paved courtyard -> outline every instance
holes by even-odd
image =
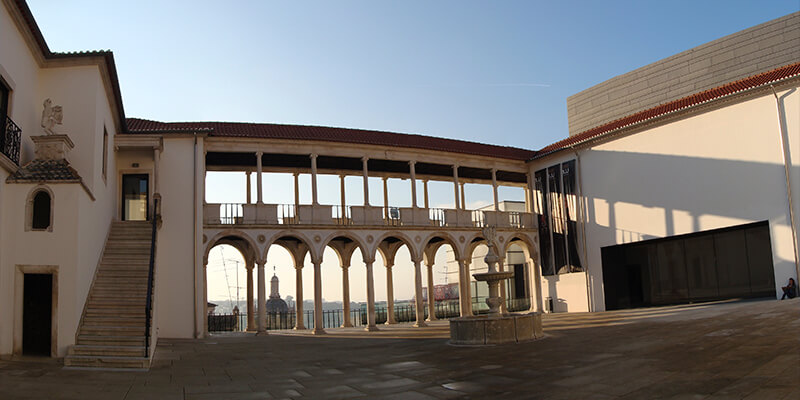
[[[242,336],[216,336],[203,340],[160,340],[153,368],[147,372],[117,372],[62,369],[59,362],[40,360],[0,361],[0,399],[268,399],[291,398],[333,399],[445,399],[450,398],[573,399],[800,399],[800,299],[783,301],[767,300],[716,303],[610,312],[546,315],[544,326],[547,337],[539,341],[496,347],[455,347],[447,345],[448,323],[440,321],[425,329],[416,329],[402,323],[372,334],[355,329],[332,329],[324,337],[289,331],[275,332],[266,337]]]

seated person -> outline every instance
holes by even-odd
[[[797,286],[793,278],[789,278],[788,286],[782,287],[783,293],[781,300],[785,299],[787,297],[791,299],[797,296]]]

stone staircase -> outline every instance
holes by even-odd
[[[145,349],[145,313],[152,226],[149,221],[126,221],[124,222],[113,222],[100,264],[90,291],[78,331],[76,344],[71,346],[64,360],[65,367],[111,368],[120,369],[148,369],[150,362]]]

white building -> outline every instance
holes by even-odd
[[[224,243],[237,247],[246,259],[248,274],[248,328],[265,334],[265,316],[254,313],[256,298],[263,311],[267,296],[264,266],[271,245],[283,246],[291,253],[300,277],[306,255],[313,264],[314,332],[322,334],[320,265],[325,247],[333,248],[342,267],[345,325],[349,325],[349,268],[365,268],[368,295],[368,330],[379,329],[375,326],[373,263],[382,258],[392,303],[392,267],[397,249],[406,245],[414,265],[417,326],[423,326],[434,304],[422,304],[422,275],[430,282],[437,249],[446,245],[452,253],[462,300],[472,298],[469,276],[475,249],[486,242],[481,228],[494,225],[507,265],[523,265],[531,311],[544,311],[544,299],[552,298],[554,311],[589,311],[714,299],[777,295],[787,278],[798,275],[796,221],[800,206],[800,13],[796,13],[688,51],[606,82],[568,99],[570,138],[537,151],[412,135],[338,128],[240,123],[167,123],[125,117],[113,56],[110,52],[51,53],[24,1],[4,0],[0,12],[0,119],[0,302],[13,306],[0,308],[0,357],[32,353],[64,358],[67,365],[126,367],[147,367],[158,337],[191,338],[207,334],[205,266],[210,248]],[[242,171],[255,178],[255,194],[244,205],[204,204],[206,171]],[[266,171],[311,175],[312,203],[300,204],[296,179],[294,205],[263,204],[260,176]],[[502,207],[498,196],[489,210],[464,210],[463,183],[525,188],[527,201],[517,211]],[[364,177],[364,206],[348,206],[343,184],[340,206],[317,203],[317,174]],[[403,178],[411,181],[412,206],[395,211],[369,200],[368,177]],[[427,181],[453,182],[455,209],[429,210]],[[303,286],[298,278],[297,313],[302,316]],[[472,314],[471,301],[460,302],[461,315]],[[351,266],[353,252],[360,251],[364,262]]]

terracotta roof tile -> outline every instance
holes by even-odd
[[[54,182],[80,182],[81,178],[75,169],[71,167],[66,160],[48,160],[34,159],[20,168],[6,179],[8,183]]]
[[[720,86],[663,104],[619,119],[588,130],[547,146],[538,151],[534,158],[539,158],[558,151],[602,136],[614,130],[661,116],[676,111],[739,92],[765,85],[784,79],[800,75],[800,62],[798,62]]]
[[[403,134],[380,131],[314,126],[255,123],[215,122],[163,122],[134,118],[127,118],[128,133],[157,133],[190,132],[198,129],[207,131],[211,137],[237,137],[324,141],[426,149],[518,160],[526,160],[536,155],[534,151],[511,147],[493,145],[413,134]]]

